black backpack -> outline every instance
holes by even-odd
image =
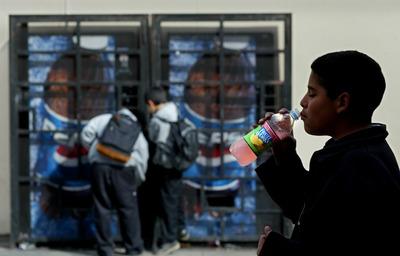
[[[141,128],[139,124],[128,116],[120,113],[115,113],[112,117],[106,126],[103,132],[99,138],[96,147],[97,151],[104,156],[122,163],[126,163],[130,158],[135,143],[141,131]]]
[[[196,127],[191,123],[185,119],[180,119],[176,122],[170,122],[164,119],[157,117],[162,121],[170,124],[171,126],[170,131],[168,135],[166,143],[161,143],[157,144],[157,149],[153,158],[153,163],[161,166],[167,169],[174,169],[180,171],[185,171],[189,166],[193,164],[196,159],[198,155],[199,147],[197,131]]]

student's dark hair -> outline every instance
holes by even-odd
[[[204,74],[204,80],[212,80],[212,77],[216,74],[221,74],[223,71],[223,80],[234,81],[241,82],[250,80],[250,76],[252,73],[252,66],[250,62],[246,56],[238,51],[230,50],[225,50],[223,58],[223,66],[221,63],[219,54],[206,53],[202,55],[190,69],[188,75],[188,79],[190,79],[190,75],[196,73],[200,73]]]
[[[384,93],[386,85],[385,80],[380,67],[378,63],[366,54],[356,51],[340,51],[326,54],[316,59],[311,65],[312,70],[319,80],[320,85],[326,89],[328,98],[335,99],[342,93],[347,91],[350,95],[350,101],[348,113],[355,120],[363,122],[370,122],[373,113],[380,103]]]
[[[146,92],[145,97],[145,99],[146,101],[150,100],[154,102],[154,103],[158,105],[159,104],[164,103],[168,101],[168,97],[166,91],[161,87],[152,87]]]

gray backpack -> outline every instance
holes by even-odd
[[[162,121],[170,124],[171,126],[170,131],[167,137],[166,143],[157,143],[157,149],[153,158],[153,163],[161,166],[167,169],[174,169],[180,171],[184,171],[194,163],[198,155],[199,147],[198,139],[197,130],[194,125],[185,119],[180,119],[176,122],[171,122],[161,118],[157,117]]]
[[[100,137],[98,138],[98,142],[96,146],[97,151],[101,154],[111,159],[122,163],[126,163],[130,158],[134,145],[141,131],[141,128],[139,124],[128,116],[122,114],[116,113],[112,117],[108,123]]]

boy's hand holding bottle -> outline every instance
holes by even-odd
[[[282,109],[277,113],[275,114],[267,112],[264,118],[262,118],[258,121],[259,125],[254,129],[242,137],[230,146],[230,151],[236,158],[241,165],[245,166],[256,160],[258,155],[259,155],[267,149],[273,147],[274,155],[279,158],[279,155],[289,149],[288,147],[295,147],[295,141],[291,135],[294,122],[299,118],[299,111],[295,109],[289,112],[287,109]]]

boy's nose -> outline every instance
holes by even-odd
[[[300,102],[300,106],[303,108],[307,107],[306,106],[306,102],[305,97],[303,97]]]

